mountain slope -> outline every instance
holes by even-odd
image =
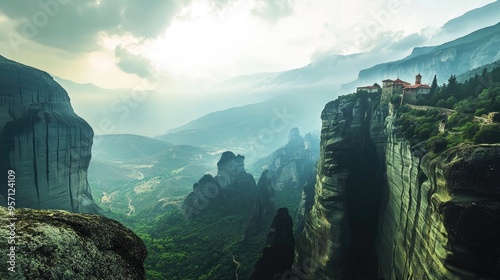
[[[410,56],[400,60],[376,65],[372,67],[359,72],[358,79],[348,84],[343,85],[342,88],[346,90],[353,90],[356,85],[368,84],[385,79],[399,77],[404,80],[412,81],[414,76],[419,72],[423,77],[423,81],[427,83],[431,82],[434,75],[437,75],[439,83],[446,81],[451,74],[465,72],[472,69],[492,62],[500,58],[500,22],[495,25],[482,29],[447,43],[434,47],[428,47],[416,49]]]
[[[322,105],[327,100],[334,94],[324,88],[317,91],[304,90],[300,93],[277,96],[264,102],[229,109],[208,114],[181,127],[172,130],[157,138],[175,144],[182,143],[197,146],[217,147],[221,149],[232,150],[245,155],[250,159],[267,155],[281,146],[286,139],[291,128],[298,127],[302,131],[318,130],[320,126],[319,115]]]
[[[115,134],[111,135],[98,135],[94,137],[93,156],[94,158],[111,160],[121,160],[134,159],[156,155],[168,149],[173,147],[173,145],[169,143],[151,138],[138,135],[124,134]]]
[[[496,1],[482,7],[469,11],[463,15],[447,22],[442,28],[442,32],[449,34],[463,34],[463,32],[471,32],[479,28],[484,27],[498,23],[499,20],[498,15],[500,11],[500,1]]]

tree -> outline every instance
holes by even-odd
[[[483,143],[487,143],[491,144],[500,142],[500,125],[494,124],[496,125],[486,125],[482,127],[481,128],[475,135],[474,138],[474,142],[477,144]]]
[[[437,78],[435,74],[431,85],[431,87],[430,92],[431,96],[435,94],[438,84],[437,86]]]

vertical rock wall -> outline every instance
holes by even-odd
[[[394,125],[394,120],[391,116],[388,120],[389,135],[386,152],[387,158],[386,162],[388,183],[386,192],[382,203],[377,246],[380,263],[380,274],[386,279],[499,279],[500,273],[500,204],[499,198],[500,190],[500,145],[461,146],[453,148],[436,157],[425,153],[417,148],[412,150],[407,141],[401,138]]]
[[[22,207],[42,209],[59,209],[76,212],[96,212],[97,208],[93,201],[87,179],[87,171],[91,156],[91,151],[93,132],[88,123],[74,113],[67,92],[45,72],[12,61],[0,56],[0,174],[7,174],[7,170],[14,170],[16,174],[16,207]],[[6,197],[7,187],[5,179],[0,181],[0,195]]]
[[[353,273],[363,277],[370,277],[376,274],[377,263],[374,244],[378,206],[378,198],[382,177],[382,162],[376,147],[371,139],[370,127],[373,103],[371,98],[365,97],[352,100],[346,99],[336,100],[327,104],[322,113],[321,153],[315,189],[315,202],[305,221],[304,230],[298,238],[294,273],[301,279],[342,279]]]
[[[459,146],[448,150],[437,156],[426,152],[421,145],[411,146],[401,135],[396,125],[394,116],[388,116],[387,108],[378,106],[368,98],[343,98],[327,104],[322,114],[321,157],[318,168],[314,205],[306,217],[304,231],[297,238],[294,277],[302,279],[500,279],[500,153],[500,145]]]

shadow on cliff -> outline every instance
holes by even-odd
[[[351,235],[351,239],[345,265],[345,279],[377,279],[378,273],[378,262],[375,249],[379,207],[381,194],[383,183],[383,174],[380,160],[375,145],[369,141],[365,141],[361,146],[356,147],[349,172],[349,175],[346,180],[346,190],[347,212]]]

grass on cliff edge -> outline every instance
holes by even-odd
[[[500,66],[489,72],[485,69],[481,76],[477,74],[463,83],[459,83],[453,75],[449,78],[448,83],[438,87],[425,98],[417,98],[417,105],[435,107],[431,108],[412,109],[407,104],[396,110],[397,122],[403,135],[413,146],[424,141],[426,150],[434,153],[438,153],[455,146],[463,144],[489,144],[500,143],[500,123],[496,121],[490,121],[487,114],[493,112],[500,112],[500,83],[491,83],[485,84],[484,81],[500,81]],[[397,98],[391,98],[391,102],[397,107],[398,102]],[[439,130],[440,123],[444,130]]]

